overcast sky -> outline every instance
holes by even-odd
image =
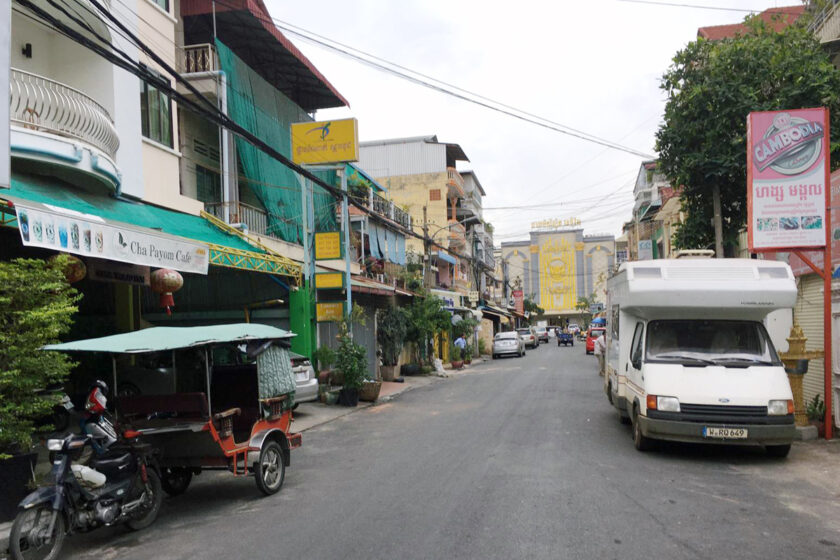
[[[451,0],[321,0],[317,3],[265,0],[272,17],[461,88],[549,120],[654,156],[655,132],[660,123],[665,101],[658,82],[674,54],[697,35],[697,27],[741,22],[746,14],[732,9],[759,10],[797,4],[797,0],[674,0],[671,4],[728,8],[724,10],[625,2],[617,0],[495,2]],[[549,218],[580,217],[586,234],[601,233],[621,234],[621,224],[631,218],[633,181],[644,158],[608,148],[531,124],[420,86],[382,72],[284,31],[349,102],[350,108],[320,111],[317,120],[357,117],[361,141],[436,134],[440,141],[460,144],[471,161],[459,164],[459,170],[473,169],[485,190],[485,219],[494,224],[496,243],[527,237],[531,222]],[[499,207],[532,207],[492,210]]]

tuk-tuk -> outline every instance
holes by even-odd
[[[228,470],[236,476],[255,475],[257,487],[267,496],[279,491],[284,481],[285,469],[290,463],[290,450],[301,446],[301,435],[290,431],[294,401],[295,379],[289,355],[290,340],[295,334],[271,326],[253,323],[191,327],[155,327],[129,333],[46,346],[44,350],[106,353],[112,356],[112,394],[116,395],[116,419],[123,426],[139,431],[145,441],[153,446],[162,472],[162,487],[172,496],[186,491],[193,475],[205,469]],[[171,368],[167,369],[172,392],[158,394],[124,394],[120,392],[118,361],[128,361],[135,372],[138,359],[144,355],[171,352]],[[189,360],[180,351],[176,362],[176,352],[191,348]],[[164,370],[147,370],[152,375]]]

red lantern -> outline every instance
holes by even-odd
[[[72,255],[66,254],[62,254],[67,259],[66,264],[61,268],[67,282],[71,284],[82,280],[86,275],[86,266],[82,260]],[[61,255],[55,255],[49,258],[51,264]]]
[[[167,315],[171,315],[171,307],[174,307],[174,303],[173,292],[178,291],[183,285],[183,279],[180,273],[174,270],[168,269],[159,269],[152,272],[150,279],[151,289],[156,293],[160,294],[160,306],[166,309]]]

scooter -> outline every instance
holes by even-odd
[[[100,406],[89,407],[93,392],[88,406],[90,413],[83,426],[85,435],[70,434],[62,439],[48,439],[47,446],[53,457],[51,475],[52,483],[29,494],[19,505],[20,510],[12,526],[9,541],[9,549],[14,560],[37,558],[52,560],[58,558],[66,536],[75,532],[85,532],[103,526],[124,524],[134,531],[146,528],[154,522],[162,505],[163,494],[159,472],[155,466],[151,447],[138,441],[140,432],[126,431],[119,438],[104,409],[104,396]],[[75,463],[89,445],[96,452],[89,466]]]

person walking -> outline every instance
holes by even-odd
[[[594,343],[594,353],[598,360],[599,366],[599,375],[602,376],[605,374],[605,355],[606,349],[605,338],[605,334],[602,332],[596,339]]]
[[[465,349],[466,345],[466,340],[462,337],[464,336],[458,336],[454,342],[454,345],[459,348],[463,351]]]

